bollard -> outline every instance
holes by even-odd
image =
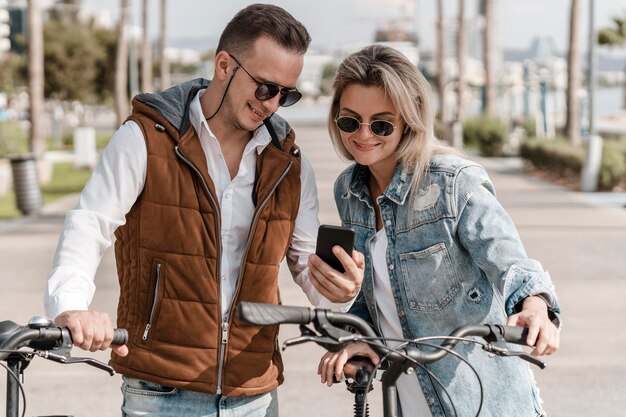
[[[602,136],[593,135],[588,138],[586,146],[586,152],[583,167],[581,173],[581,191],[586,192],[593,192],[597,191],[598,185],[598,179],[601,165],[603,142]]]
[[[42,196],[38,181],[36,166],[36,161],[33,154],[10,158],[11,164],[16,202],[17,208],[25,215],[29,215],[38,212],[42,206]]]
[[[455,121],[452,125],[452,146],[456,148],[462,149],[464,145],[463,142],[463,125],[460,121]]]
[[[93,169],[97,162],[96,137],[94,128],[90,127],[77,127],[74,131],[73,136],[75,160],[75,168],[89,168]]]

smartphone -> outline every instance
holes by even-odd
[[[332,253],[332,247],[336,245],[341,246],[351,257],[354,246],[354,242],[355,232],[352,228],[339,226],[327,225],[321,225],[318,230],[318,233],[316,247],[316,255],[318,256],[333,268],[340,272],[344,272],[343,266],[336,256]]]

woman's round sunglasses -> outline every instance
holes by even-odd
[[[367,125],[372,133],[378,136],[384,137],[392,134],[397,126],[386,120],[375,120],[370,123],[366,123],[360,122],[357,118],[350,116],[340,116],[335,119],[336,126],[343,132],[348,133],[356,133],[361,127],[361,125]]]
[[[274,83],[264,82],[259,81],[250,74],[237,59],[231,53],[230,55],[235,61],[258,86],[255,92],[255,96],[258,100],[263,101],[271,99],[280,93],[279,106],[286,107],[293,105],[301,99],[302,95],[296,88],[289,88],[280,86]]]

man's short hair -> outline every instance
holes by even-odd
[[[227,25],[220,37],[216,52],[225,51],[239,57],[251,51],[254,42],[261,37],[265,36],[271,39],[287,50],[297,54],[304,54],[307,50],[311,40],[310,36],[304,25],[281,7],[269,4],[253,4],[239,11]]]

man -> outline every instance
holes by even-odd
[[[107,314],[87,310],[94,292],[93,277],[101,257],[115,231],[115,250],[120,286],[117,325],[129,330],[129,345],[113,348],[112,366],[124,376],[124,416],[274,416],[278,414],[276,388],[282,381],[282,364],[276,342],[277,327],[246,327],[234,317],[239,301],[278,303],[278,267],[285,255],[294,278],[313,303],[345,309],[359,290],[363,275],[363,257],[359,254],[338,253],[347,273],[338,273],[312,254],[318,222],[317,192],[311,164],[299,154],[293,129],[274,113],[279,106],[293,105],[302,96],[295,87],[310,40],[307,30],[287,12],[277,6],[255,4],[240,11],[225,28],[216,50],[214,80],[193,80],[155,95],[142,94],[133,99],[133,113],[114,135],[75,209],[69,212],[57,251],[45,298],[47,313],[60,326],[69,326],[76,345],[89,350],[107,349],[111,341],[113,324]]]

